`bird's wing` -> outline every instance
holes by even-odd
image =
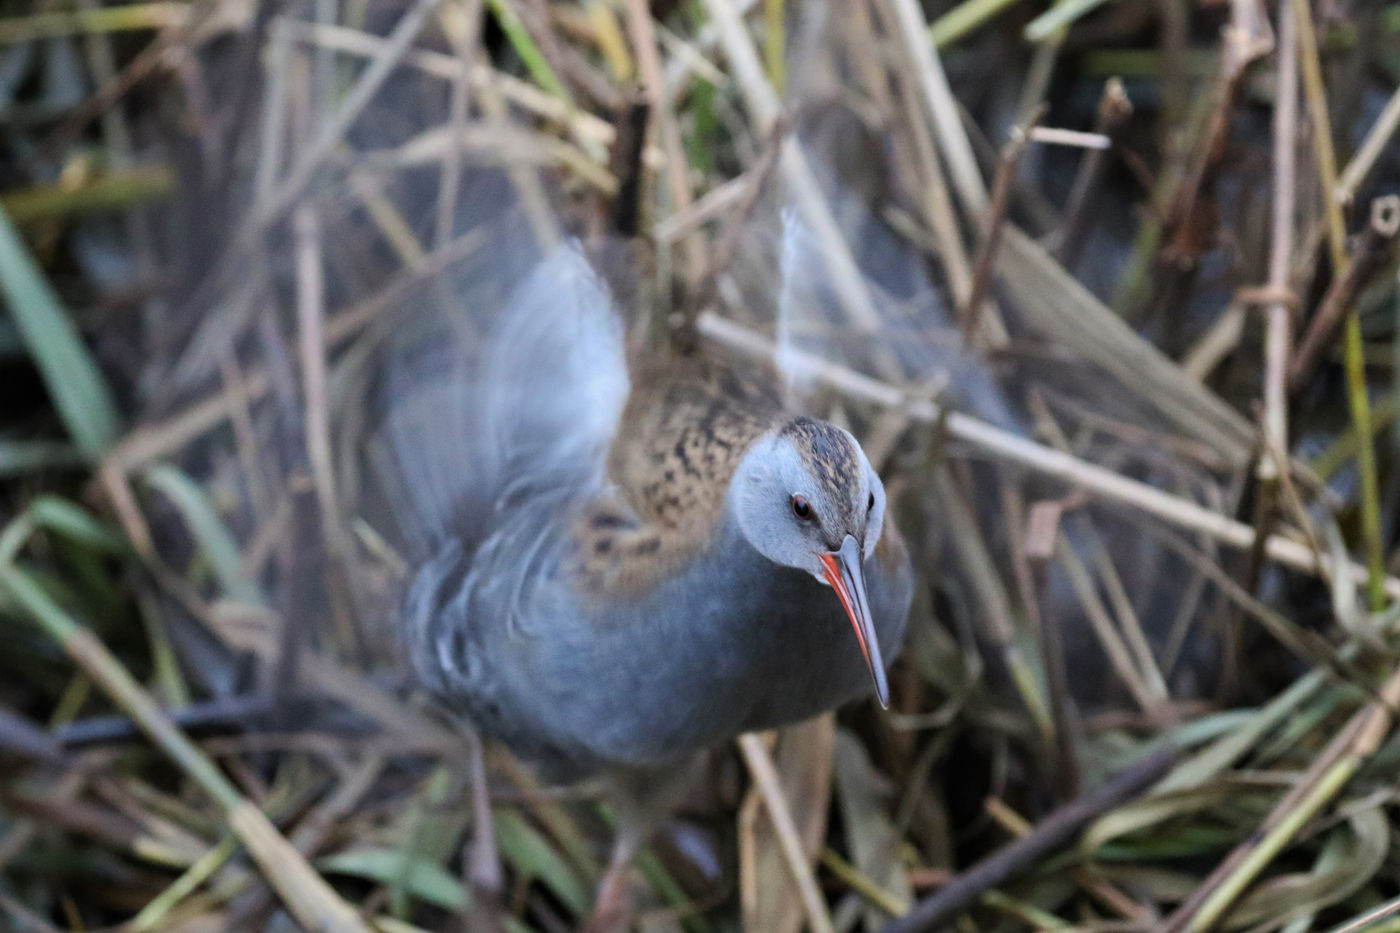
[[[608,294],[574,240],[562,242],[533,263],[521,261],[521,249],[489,250],[473,272],[440,277],[386,347],[378,428],[371,443],[370,463],[400,505],[399,523],[420,556],[434,553],[445,539],[455,539],[469,556],[511,512],[534,499],[554,506],[585,496],[603,481],[605,455],[629,389],[621,325]]]
[[[539,265],[511,299],[493,335],[484,368],[485,391],[482,399],[489,435],[486,442],[498,453],[505,473],[504,498],[535,495],[558,486],[595,486],[602,481],[605,455],[615,433],[629,387],[622,326],[607,289],[588,262],[576,240],[563,242]]]
[[[810,371],[791,364],[798,354],[842,364],[918,394],[937,394],[955,406],[1005,427],[1013,427],[1017,419],[994,372],[960,335],[951,298],[932,276],[938,271],[930,256],[887,223],[880,210],[892,200],[877,171],[886,158],[877,138],[847,107],[814,105],[800,115],[786,171],[773,186],[771,201],[744,234],[734,262],[734,275],[748,312],[760,321],[771,308],[785,390],[794,408],[816,408]]]
[[[421,676],[438,691],[469,701],[478,716],[490,717],[492,698],[504,689],[499,662],[502,639],[533,638],[532,624],[558,614],[541,608],[537,601],[559,598],[559,588],[550,584],[568,541],[568,517],[606,492],[605,460],[629,388],[621,324],[607,291],[575,242],[567,240],[529,264],[513,249],[500,252],[494,268],[489,248],[479,268],[437,280],[399,326],[384,350],[380,423],[369,448],[370,464],[412,546],[410,556],[417,568],[405,598],[400,636]]]

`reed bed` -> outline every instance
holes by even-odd
[[[545,787],[501,749],[483,748],[408,677],[394,639],[395,610],[413,563],[365,476],[375,348],[456,269],[473,269],[489,304],[493,229],[477,221],[483,177],[511,195],[531,235],[638,233],[622,283],[646,341],[692,340],[743,365],[781,363],[809,406],[854,427],[884,475],[921,580],[888,714],[867,703],[711,754],[687,803],[637,865],[639,931],[1400,930],[1396,713],[1400,700],[1400,277],[1400,5],[1343,1],[1003,0],[318,0],[306,3],[180,0],[114,5],[78,0],[0,17],[0,619],[0,929],[570,931],[588,915],[613,822],[594,787]],[[820,262],[775,270],[785,217],[798,217]],[[794,333],[783,295],[806,288],[808,316]]]

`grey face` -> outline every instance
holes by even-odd
[[[731,488],[729,505],[747,541],[772,562],[808,571],[817,580],[832,587],[851,622],[881,705],[889,705],[888,683],[864,584],[863,564],[877,545],[883,525],[885,494],[881,483],[855,439],[847,432],[821,421],[800,418],[756,442],[741,461]]]
[[[856,440],[849,433],[826,422],[801,417],[755,443],[740,464],[731,487],[730,506],[748,542],[767,558],[782,565],[803,569],[824,583],[829,582],[822,556],[841,550],[846,535],[854,538],[862,557],[868,557],[878,542],[883,524],[886,497],[882,484]]]

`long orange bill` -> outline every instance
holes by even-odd
[[[863,655],[873,679],[877,698],[884,709],[889,707],[889,690],[883,661],[869,605],[863,578],[861,549],[853,536],[847,535],[838,551],[819,555],[824,566],[826,579],[834,589],[851,621]]]

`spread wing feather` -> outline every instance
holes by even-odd
[[[405,600],[402,637],[421,676],[437,690],[478,701],[476,715],[488,720],[496,676],[482,660],[492,654],[485,646],[509,632],[519,633],[535,583],[547,579],[561,552],[560,517],[597,494],[605,483],[605,459],[629,388],[621,325],[606,291],[575,241],[565,241],[531,265],[512,252],[479,276],[459,275],[457,288],[414,310],[387,345],[382,368],[383,412],[367,453],[418,568]],[[512,265],[523,270],[504,294],[491,292]]]

